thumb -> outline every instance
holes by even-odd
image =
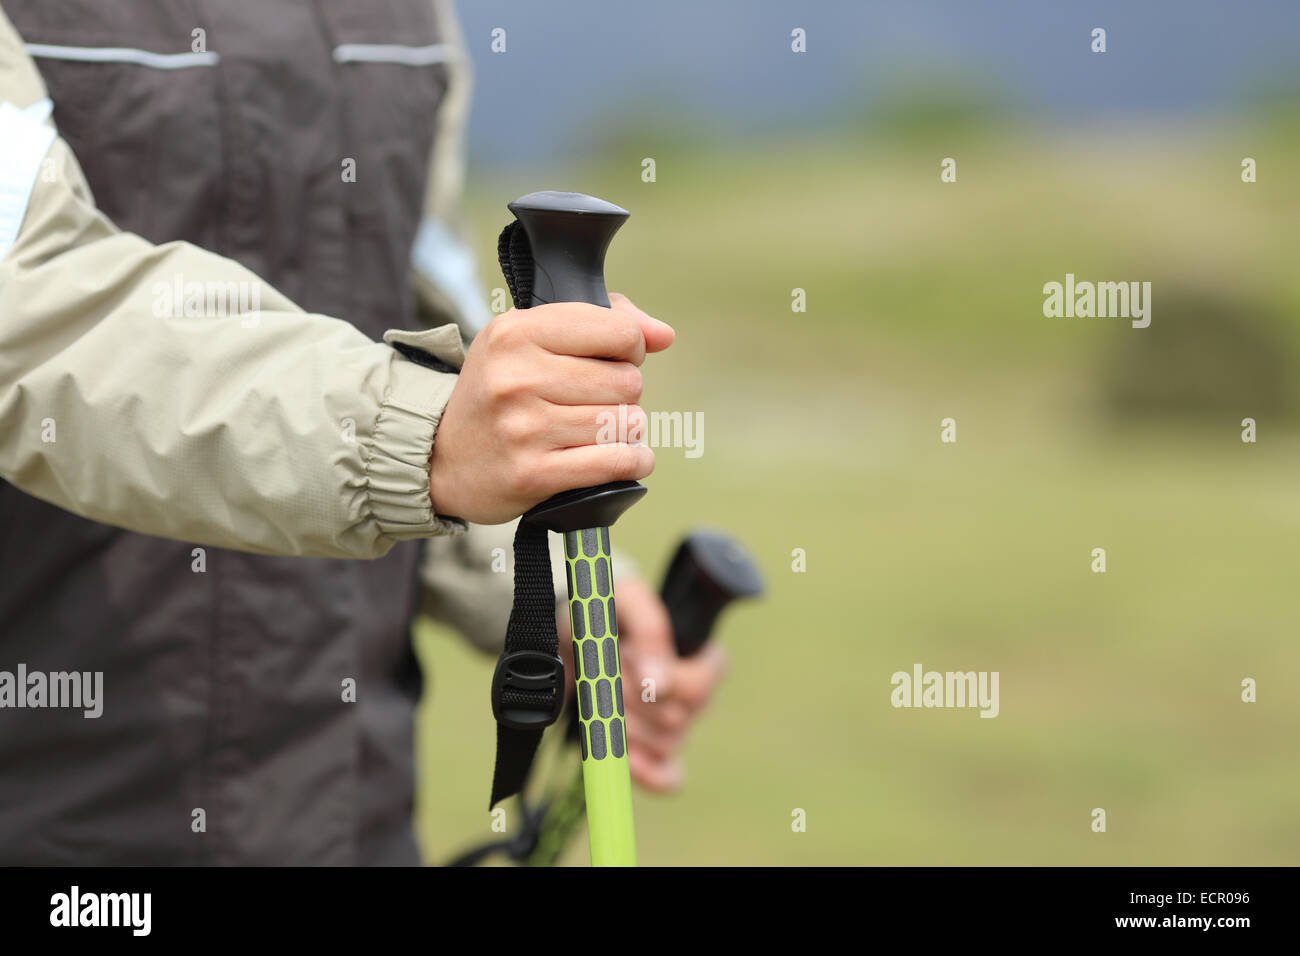
[[[612,291],[609,295],[612,308],[628,315],[636,320],[641,328],[648,353],[659,352],[669,347],[675,339],[675,330],[666,323],[652,317],[634,304],[626,296]]]

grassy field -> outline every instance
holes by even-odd
[[[764,604],[736,608],[721,627],[732,665],[726,685],[688,745],[688,785],[677,798],[638,798],[640,853],[643,863],[1300,864],[1300,651],[1297,647],[1300,497],[1298,236],[1300,187],[1282,175],[1296,136],[1283,124],[1242,127],[972,130],[954,145],[908,136],[869,145],[852,137],[657,156],[657,183],[640,182],[640,156],[617,150],[562,178],[473,183],[472,208],[488,286],[505,201],[536,187],[578,188],[624,204],[634,215],[609,254],[609,283],[678,328],[678,345],[647,364],[646,409],[704,412],[704,456],[661,448],[649,498],[620,522],[616,539],[656,580],[678,535],[697,524],[738,532],[761,561],[771,590]],[[495,737],[486,698],[491,662],[427,624],[417,636],[432,681],[421,719],[419,835],[431,861],[489,834],[485,807]],[[1083,279],[1152,281],[1152,328],[1137,331],[1120,319],[1045,319],[1042,286],[1069,272]],[[935,670],[1000,671],[1000,715],[990,720],[964,709],[893,709],[889,675],[918,663]],[[1240,183],[1241,156],[1259,160],[1260,182]],[[958,159],[958,182],[939,183],[941,157]],[[1241,442],[1241,419],[1258,419],[1259,443]],[[940,443],[940,419],[956,419],[958,442]],[[1240,701],[1244,677],[1258,681],[1258,702]],[[1094,547],[1107,549],[1107,573],[1091,573]],[[793,288],[806,289],[807,313],[790,311]],[[1107,833],[1091,832],[1094,807],[1107,810]],[[807,833],[791,832],[793,809],[807,811]],[[806,550],[807,572],[792,571],[794,548]]]

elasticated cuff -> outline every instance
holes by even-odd
[[[456,374],[431,370],[395,354],[388,389],[375,422],[370,453],[366,463],[367,505],[382,533],[399,541],[465,532],[467,525],[462,519],[437,514],[429,492],[429,465],[439,422],[457,379]],[[421,349],[453,368],[459,368],[465,357],[456,326],[444,326],[420,332],[388,332],[384,341]]]

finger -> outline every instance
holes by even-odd
[[[547,419],[551,422],[544,437],[553,448],[568,448],[625,441],[629,443],[636,443],[645,441],[647,419],[643,410],[637,405],[612,406],[608,405],[588,405],[584,406],[552,406]]]
[[[538,487],[544,490],[540,499],[562,490],[588,487],[613,481],[642,479],[654,471],[654,452],[645,445],[622,443],[608,443],[556,449],[546,454],[537,473]]]
[[[654,700],[644,702],[650,703],[671,698],[673,677],[672,658],[661,653],[647,654],[639,651],[632,629],[633,618],[621,610],[627,598],[625,592],[620,592],[620,585],[616,580],[615,597],[618,603],[620,620],[627,623],[627,632],[620,644],[619,654],[626,680],[638,686],[652,690]]]
[[[537,363],[530,378],[537,383],[537,394],[548,401],[562,405],[574,405],[635,404],[640,401],[643,385],[642,373],[635,364],[625,361],[615,361],[575,356],[547,355],[544,361]]]
[[[693,712],[705,706],[726,669],[726,656],[719,645],[708,645],[699,654],[677,661],[673,668],[671,698],[682,703]]]
[[[635,708],[636,719],[643,721],[651,728],[669,734],[682,735],[690,722],[690,709],[682,702],[675,699],[662,699],[652,703],[640,704]]]
[[[652,317],[637,306],[621,293],[611,292],[609,296],[612,309],[629,314],[636,319],[641,328],[645,342],[646,351],[651,353],[661,351],[669,347],[675,339],[675,331],[670,325]]]
[[[640,718],[633,713],[629,713],[626,725],[628,748],[629,752],[641,751],[658,758],[666,758],[672,756],[682,744],[683,734],[663,730]],[[653,707],[658,705],[647,705]]]
[[[640,321],[626,312],[583,303],[563,303],[535,307],[526,311],[523,322],[532,341],[542,348],[555,354],[621,360],[640,365],[645,359],[646,344]]]
[[[644,755],[639,755],[634,751],[629,751],[629,767],[632,778],[638,785],[653,792],[668,793],[679,789],[684,779],[684,768],[680,761],[674,759],[666,760],[656,760]]]
[[[662,600],[642,579],[632,578],[615,584],[615,596],[618,604],[620,621],[626,623],[626,648],[633,656],[634,662],[655,668],[655,662],[671,660],[676,657],[671,621]]]

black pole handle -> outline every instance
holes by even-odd
[[[507,205],[527,233],[533,266],[531,293],[531,306],[559,302],[584,302],[604,307],[610,306],[604,279],[605,254],[614,235],[630,215],[625,209],[586,194],[541,190],[524,196]]]
[[[764,591],[764,583],[756,564],[737,540],[721,532],[698,531],[687,536],[680,544],[665,575],[661,595],[669,613],[678,656],[686,657],[698,652],[709,639],[719,614],[732,601],[738,598],[761,596]]]
[[[604,278],[604,257],[615,233],[630,216],[623,208],[585,194],[555,191],[541,191],[525,195],[507,205],[527,237],[526,247],[512,241],[509,253],[517,279],[528,292],[529,307],[559,302],[584,302],[605,307],[610,305]],[[560,493],[530,509],[522,518],[561,533],[612,525],[623,512],[643,496],[647,489],[636,481],[621,481]]]

